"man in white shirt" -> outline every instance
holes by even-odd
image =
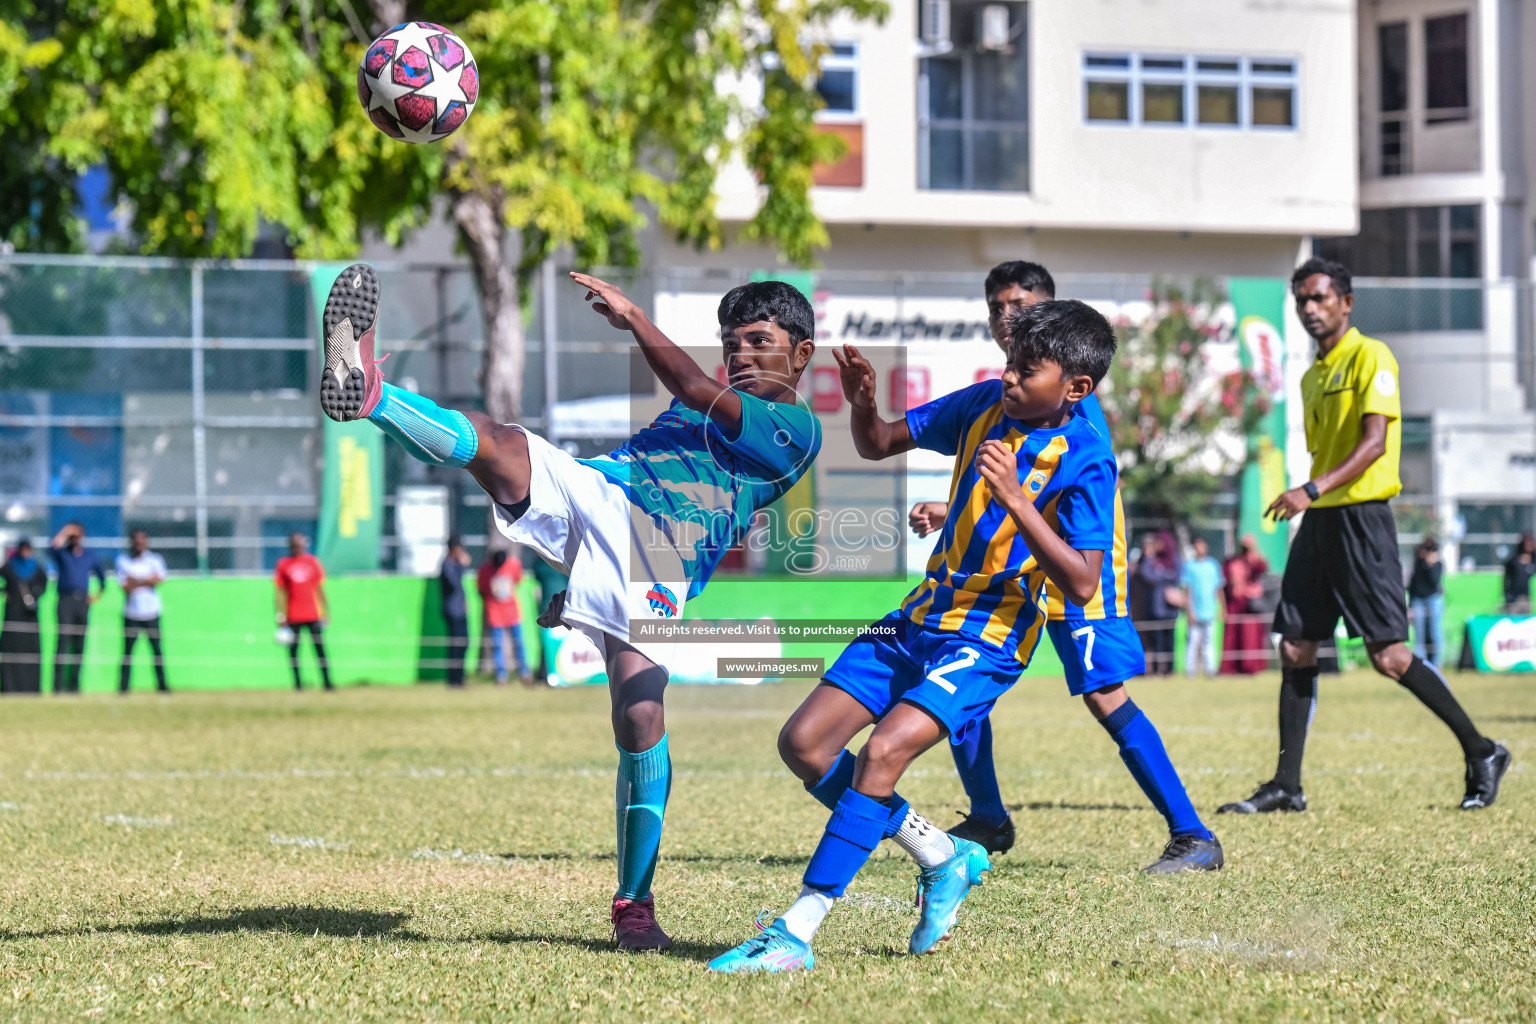
[[[163,558],[150,550],[147,532],[137,529],[130,536],[130,550],[116,556],[116,578],[125,593],[124,612],[124,648],[120,677],[120,693],[129,692],[132,652],[140,635],[146,636],[153,654],[158,691],[168,692],[162,654],[160,625],[161,601],[156,588],[166,578],[167,570]]]

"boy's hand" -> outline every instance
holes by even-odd
[[[875,405],[876,391],[876,377],[871,365],[854,346],[845,344],[841,352],[833,347],[832,352],[839,367],[841,384],[845,397],[855,408],[871,408]]]
[[[606,318],[610,325],[621,330],[632,330],[635,320],[644,318],[644,313],[624,295],[618,287],[591,276],[571,271],[570,277],[578,284],[588,289],[585,299],[589,301],[596,299],[592,306],[593,310]]]
[[[925,537],[942,527],[947,516],[948,506],[946,502],[924,501],[915,504],[909,515],[909,525],[918,537]]]
[[[1015,452],[1000,440],[993,439],[985,441],[979,446],[976,461],[978,472],[989,484],[995,498],[1006,507],[1016,507],[1020,504],[1030,504],[1017,477],[1017,460]]]

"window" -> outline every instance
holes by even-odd
[[[920,62],[918,116],[919,140],[919,188],[930,189],[1028,191],[1028,72],[1025,4],[953,0],[951,17],[953,50],[945,55],[925,58]],[[1009,11],[1007,40],[995,39],[997,24],[983,21],[982,9],[1002,6]],[[1096,101],[1108,111],[1117,103],[1127,108],[1127,97],[1108,95]],[[983,26],[992,34],[983,38]]]
[[[816,84],[816,89],[826,106],[817,114],[819,120],[850,120],[859,117],[858,72],[858,46],[853,43],[836,43],[831,45],[830,50],[822,59],[820,75]]]
[[[1085,119],[1091,123],[1178,126],[1193,124],[1203,127],[1228,128],[1288,129],[1296,126],[1297,63],[1286,58],[1192,57],[1177,55],[1090,53],[1084,56]]]
[[[1382,176],[1395,176],[1407,173],[1409,168],[1408,140],[1408,26],[1406,22],[1378,25],[1378,60],[1379,152],[1380,172]]]
[[[1433,124],[1468,120],[1470,116],[1468,45],[1468,14],[1460,14],[1426,19],[1424,23],[1425,47],[1426,123]]]
[[[1315,246],[1318,254],[1344,263],[1359,276],[1439,278],[1475,278],[1481,275],[1480,206],[1462,205],[1362,210],[1360,234],[1348,238],[1320,239]]]

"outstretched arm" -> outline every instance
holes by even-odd
[[[569,275],[578,284],[587,288],[586,300],[594,300],[592,309],[606,318],[613,327],[632,333],[650,367],[667,390],[689,408],[708,415],[722,428],[732,433],[739,429],[742,416],[742,402],[738,393],[706,373],[689,354],[676,345],[649,320],[645,312],[625,297],[619,288],[589,275],[573,272]]]
[[[856,450],[863,459],[879,460],[912,450],[915,446],[905,416],[897,421],[886,421],[879,415],[876,400],[876,380],[873,368],[853,345],[844,345],[842,351],[832,350],[839,367],[842,388],[851,408],[851,426]]]
[[[1104,552],[1100,550],[1081,550],[1074,548],[1051,528],[1020,485],[1017,474],[1017,458],[1012,449],[999,440],[987,440],[979,446],[976,460],[979,473],[990,485],[994,498],[1007,510],[1025,539],[1031,554],[1049,579],[1058,586],[1066,600],[1078,606],[1086,605],[1099,588]]]

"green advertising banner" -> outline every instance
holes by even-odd
[[[384,502],[383,433],[366,421],[340,423],[323,416],[324,444],[323,476],[315,552],[329,572],[376,571],[380,566],[380,547]],[[317,326],[331,286],[345,265],[319,265],[311,272],[311,287]]]
[[[1463,667],[1473,667],[1482,672],[1536,672],[1536,617],[1523,617],[1479,615],[1468,618],[1465,628],[1465,649],[1462,657]]]
[[[1284,305],[1287,299],[1287,282],[1278,278],[1230,278],[1229,293],[1234,310],[1242,367],[1254,375],[1260,392],[1268,398],[1271,407],[1249,440],[1251,458],[1242,475],[1238,533],[1255,535],[1261,553],[1276,572],[1285,564],[1289,539],[1288,525],[1265,518],[1263,513],[1268,504],[1287,488],[1286,461],[1286,393],[1284,325]]]

